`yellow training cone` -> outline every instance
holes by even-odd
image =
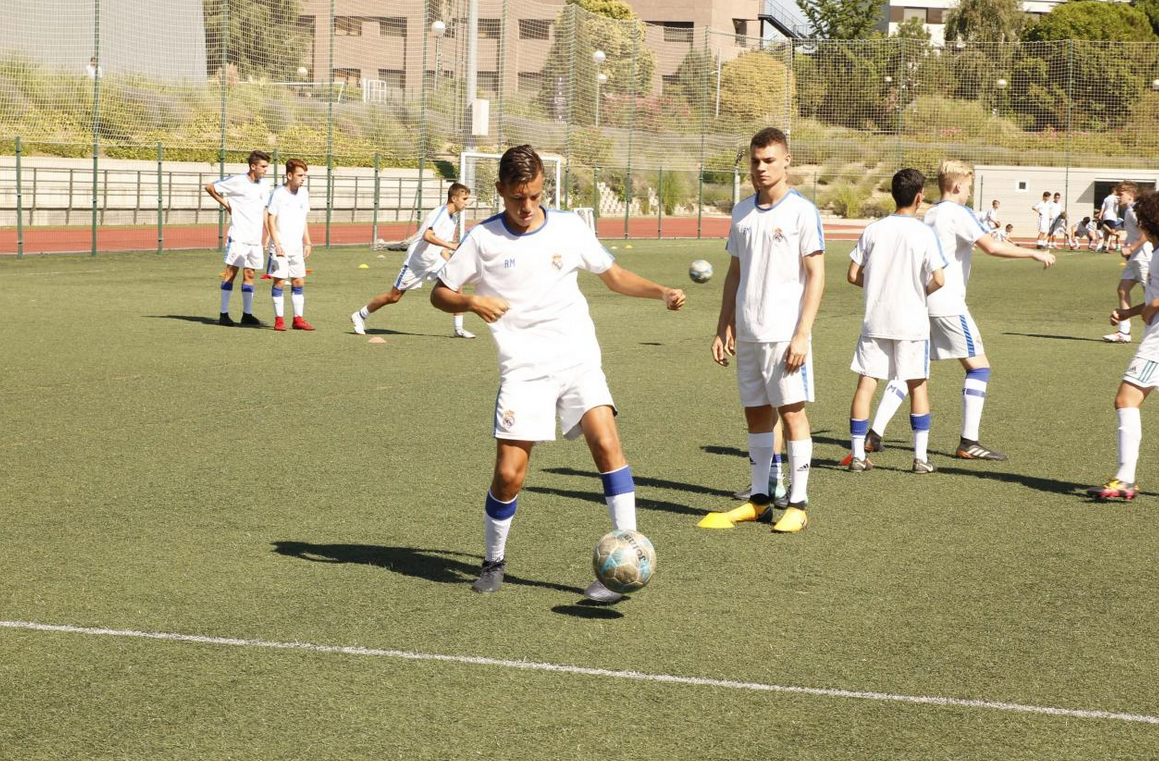
[[[369,265],[365,263],[361,263],[358,268],[361,269],[369,269]]]
[[[730,529],[735,528],[734,523],[726,517],[724,513],[718,512],[710,512],[697,523],[698,527],[710,529]]]

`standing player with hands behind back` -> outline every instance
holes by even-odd
[[[474,312],[489,325],[498,350],[500,385],[495,405],[494,432],[497,448],[493,479],[485,500],[485,562],[473,589],[484,594],[499,591],[505,574],[505,545],[535,443],[554,440],[557,413],[566,439],[584,436],[598,469],[614,530],[636,530],[634,483],[622,450],[614,417],[616,411],[601,365],[600,349],[587,305],[577,283],[579,270],[595,273],[611,291],[624,295],[661,300],[669,310],[679,310],[686,300],[683,291],[660,286],[618,266],[587,225],[576,214],[546,210],[542,205],[544,173],[540,158],[528,144],[511,148],[501,158],[496,188],[504,203],[504,211],[473,227],[439,275],[431,296],[432,305],[446,312]],[[623,597],[596,581],[584,591],[585,598],[612,603]],[[459,291],[467,284],[475,284],[475,294],[467,296]]]
[[[755,134],[750,143],[750,175],[757,192],[734,207],[727,249],[732,257],[725,281],[716,335],[710,347],[714,362],[727,367],[730,354],[737,357],[737,378],[748,431],[748,446],[751,462],[751,495],[747,503],[722,515],[730,522],[757,520],[772,507],[767,493],[774,452],[774,429],[778,414],[783,424],[788,450],[791,479],[787,510],[772,528],[777,533],[796,533],[807,527],[807,489],[813,443],[804,404],[814,400],[811,354],[811,332],[824,289],[824,240],[818,208],[789,187],[788,174],[791,158],[786,135],[777,128],[766,128]],[[700,524],[704,527],[729,527],[708,515]]]
[[[294,316],[292,326],[296,330],[313,331],[313,327],[305,319],[304,279],[307,273],[305,260],[310,256],[312,248],[307,222],[310,209],[308,192],[304,185],[309,168],[303,160],[291,158],[287,161],[285,183],[273,192],[266,210],[266,221],[269,240],[269,254],[266,273],[273,278],[271,293],[275,312],[274,330],[284,331],[284,282],[290,278],[292,293],[291,298]]]
[[[270,158],[265,152],[254,150],[248,157],[248,172],[206,184],[203,189],[230,214],[230,224],[224,258],[226,269],[222,276],[219,324],[229,326],[235,325],[229,314],[229,304],[238,270],[243,272],[243,306],[242,325],[261,326],[261,322],[252,313],[255,270],[261,266],[263,258],[262,247],[266,205],[270,197],[270,187],[263,179],[268,169]]]

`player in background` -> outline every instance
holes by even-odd
[[[996,240],[1000,242],[1007,242],[1011,241],[1013,232],[1013,224],[1010,223],[1006,224],[1004,229],[996,230],[992,233]]]
[[[1098,244],[1099,237],[1097,216],[1095,217],[1084,217],[1075,225],[1072,237],[1072,248],[1078,249],[1080,240],[1085,238],[1087,241],[1087,246],[1088,250],[1095,250]]]
[[[497,188],[505,210],[472,228],[441,272],[431,295],[432,305],[449,313],[474,312],[489,325],[498,350],[500,385],[495,405],[494,428],[497,448],[493,479],[485,500],[484,520],[486,556],[474,590],[485,594],[500,590],[505,571],[505,545],[535,443],[554,440],[557,412],[566,440],[583,435],[599,472],[613,529],[636,530],[634,482],[622,450],[614,417],[616,411],[601,365],[601,353],[587,303],[576,283],[580,269],[595,273],[611,291],[624,295],[661,300],[669,310],[679,310],[686,300],[683,291],[660,286],[620,267],[578,215],[543,208],[543,164],[530,145],[511,147],[500,160]],[[614,602],[623,597],[596,581],[584,591],[585,597],[600,602]],[[474,295],[462,295],[462,287],[474,283]]]
[[[1117,288],[1120,310],[1125,311],[1131,307],[1131,292],[1136,282],[1141,283],[1146,288],[1151,260],[1151,249],[1144,246],[1145,238],[1141,233],[1133,206],[1139,193],[1139,188],[1136,182],[1123,181],[1117,185],[1117,205],[1122,218],[1122,232],[1124,239],[1120,254],[1128,260]],[[1119,323],[1115,332],[1103,336],[1103,341],[1125,343],[1131,341],[1131,321],[1127,319]]]
[[[1002,225],[999,216],[999,200],[994,199],[991,206],[985,213],[982,218],[983,223],[994,237],[998,237],[1001,231]]]
[[[1068,229],[1067,213],[1062,209],[1061,194],[1056,192],[1054,195],[1050,205],[1050,216],[1051,222],[1047,240],[1048,248],[1056,249],[1061,247],[1056,241],[1056,237],[1061,235],[1065,244]]]
[[[1043,193],[1042,200],[1031,207],[1031,210],[1035,212],[1038,216],[1038,235],[1036,243],[1036,247],[1040,249],[1045,248],[1047,237],[1052,219],[1051,215],[1051,197],[1049,191]]]
[[[915,216],[923,198],[924,175],[916,169],[902,169],[892,177],[891,194],[898,209],[894,214],[867,226],[851,254],[847,282],[863,288],[865,308],[861,333],[850,368],[859,376],[850,412],[851,460],[847,469],[859,473],[873,468],[864,447],[869,425],[868,415],[879,378],[905,382],[911,397],[911,425],[914,441],[913,473],[931,473],[936,469],[928,460],[928,441],[931,421],[927,384],[930,356],[930,324],[926,297],[943,286],[946,263],[936,232]]]
[[[1142,404],[1159,382],[1159,318],[1159,279],[1155,270],[1151,270],[1146,284],[1143,303],[1130,308],[1114,310],[1109,317],[1113,325],[1134,316],[1140,316],[1147,327],[1136,354],[1129,364],[1119,386],[1114,403],[1118,420],[1118,469],[1114,477],[1104,485],[1089,488],[1086,493],[1097,499],[1132,499],[1137,495],[1136,471],[1142,432],[1140,410]],[[1151,254],[1155,245],[1159,245],[1159,194],[1152,192],[1140,194],[1134,204],[1134,213],[1140,233],[1139,249]]]
[[[384,306],[396,303],[410,290],[421,289],[424,280],[433,280],[458,246],[452,241],[457,228],[458,215],[465,209],[470,195],[469,187],[456,182],[448,188],[447,202],[431,210],[421,225],[418,236],[408,248],[406,259],[391,290],[379,294],[363,307],[351,315],[354,332],[362,336],[366,333],[365,322],[371,314]],[[453,335],[458,338],[472,339],[476,336],[464,328],[462,312],[453,315]]]
[[[748,430],[748,449],[751,460],[751,494],[747,503],[730,511],[706,516],[699,525],[708,528],[725,528],[736,522],[758,520],[771,509],[768,488],[774,452],[774,425],[779,415],[787,443],[791,476],[786,511],[772,527],[778,533],[796,533],[807,527],[807,491],[812,455],[812,438],[805,405],[815,399],[810,336],[824,289],[824,239],[818,209],[788,185],[791,158],[786,134],[775,128],[765,128],[750,140],[750,177],[757,192],[734,207],[727,249],[732,256],[725,281],[716,334],[710,347],[714,362],[727,367],[729,355],[736,355],[738,388]]]
[[[1123,227],[1119,217],[1118,194],[1118,185],[1115,185],[1103,200],[1102,205],[1099,211],[1100,217],[1100,223],[1104,233],[1104,241],[1097,250],[1101,251],[1114,251],[1118,246],[1118,232]]]
[[[1000,258],[1033,259],[1048,268],[1054,265],[1057,257],[1049,252],[1025,249],[1011,243],[997,241],[990,237],[964,202],[969,198],[974,168],[965,162],[948,160],[941,163],[938,176],[942,199],[927,212],[924,221],[936,231],[948,265],[944,271],[945,285],[928,298],[933,360],[958,359],[966,372],[962,393],[963,407],[961,435],[955,456],[962,459],[1006,460],[1006,455],[983,446],[979,441],[979,428],[991,371],[979,331],[966,304],[966,292],[971,268],[973,248],[976,244],[984,253]],[[866,451],[878,451],[887,425],[907,393],[904,385],[891,381],[881,400],[866,442]]]
[[[262,248],[266,206],[270,197],[270,185],[263,179],[268,169],[270,158],[266,152],[254,150],[247,158],[248,172],[205,184],[204,190],[231,215],[224,260],[226,268],[222,274],[219,324],[230,326],[235,324],[229,314],[229,304],[238,271],[242,271],[243,316],[240,321],[242,325],[261,326],[261,322],[252,313],[255,270],[261,266],[263,253]]]
[[[273,280],[271,292],[275,315],[274,330],[284,331],[284,286],[286,279],[290,279],[292,292],[291,298],[294,316],[292,322],[292,329],[310,331],[315,330],[305,319],[304,279],[306,275],[306,259],[310,256],[312,248],[307,222],[310,207],[308,190],[304,185],[308,170],[307,164],[299,159],[289,159],[286,163],[285,182],[272,193],[266,212],[266,223],[269,242],[267,273]]]

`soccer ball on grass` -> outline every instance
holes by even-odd
[[[593,569],[598,580],[608,588],[619,593],[626,593],[640,589],[647,584],[654,572],[656,564],[655,550],[651,542],[639,532],[626,530],[615,530],[602,537],[595,547],[593,554]]]
[[[691,263],[689,269],[689,276],[695,283],[705,283],[709,281],[713,274],[713,267],[707,260],[699,259]]]

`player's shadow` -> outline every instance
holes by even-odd
[[[623,618],[623,613],[603,603],[598,603],[587,600],[582,600],[575,604],[554,606],[551,610],[555,613],[579,618],[603,620],[611,620]]]
[[[641,486],[660,488],[703,494],[714,496],[731,497],[732,492],[696,484],[690,484],[663,479],[638,476],[633,474],[634,483]],[[542,472],[568,476],[583,476],[593,478],[598,478],[598,474],[593,472],[563,467],[544,468]],[[602,503],[604,499],[599,495],[593,495],[593,499]],[[575,492],[566,492],[568,496],[581,493]],[[675,512],[683,512],[686,508],[672,511]],[[637,504],[642,504],[638,497]],[[667,505],[673,503],[658,503]],[[681,506],[675,505],[674,507],[681,508]],[[692,511],[698,513],[701,511]]]
[[[174,315],[146,315],[146,317],[154,319],[165,319],[197,323],[207,325],[218,325],[218,318],[199,315]]]
[[[1040,491],[1062,494],[1074,494],[1090,485],[1017,473],[987,470],[977,470],[943,465],[939,465],[935,476],[939,473],[968,476],[986,480],[993,480],[1006,483],[1014,483]]]
[[[1104,343],[1103,339],[1097,338],[1062,335],[1012,332],[1006,332],[1002,335],[1061,340],[1088,342]]]
[[[452,337],[437,334],[417,333],[381,328],[367,328],[366,329],[366,335],[399,336],[438,337]],[[347,332],[353,336],[355,331],[351,330]]]
[[[444,550],[357,544],[317,544],[293,541],[275,541],[272,548],[275,553],[313,562],[340,564],[362,564],[385,569],[402,575],[442,584],[467,584],[478,578],[481,556]],[[503,583],[537,587],[581,595],[582,589],[565,585],[526,579],[507,573]]]
[[[683,505],[666,501],[643,498],[637,495],[636,502],[636,507],[640,509],[663,511],[676,514],[703,517],[704,509],[696,509]],[[548,494],[591,502],[603,506],[607,506],[601,492],[596,491],[590,492],[569,490],[547,487],[525,486],[523,490],[537,493]]]

